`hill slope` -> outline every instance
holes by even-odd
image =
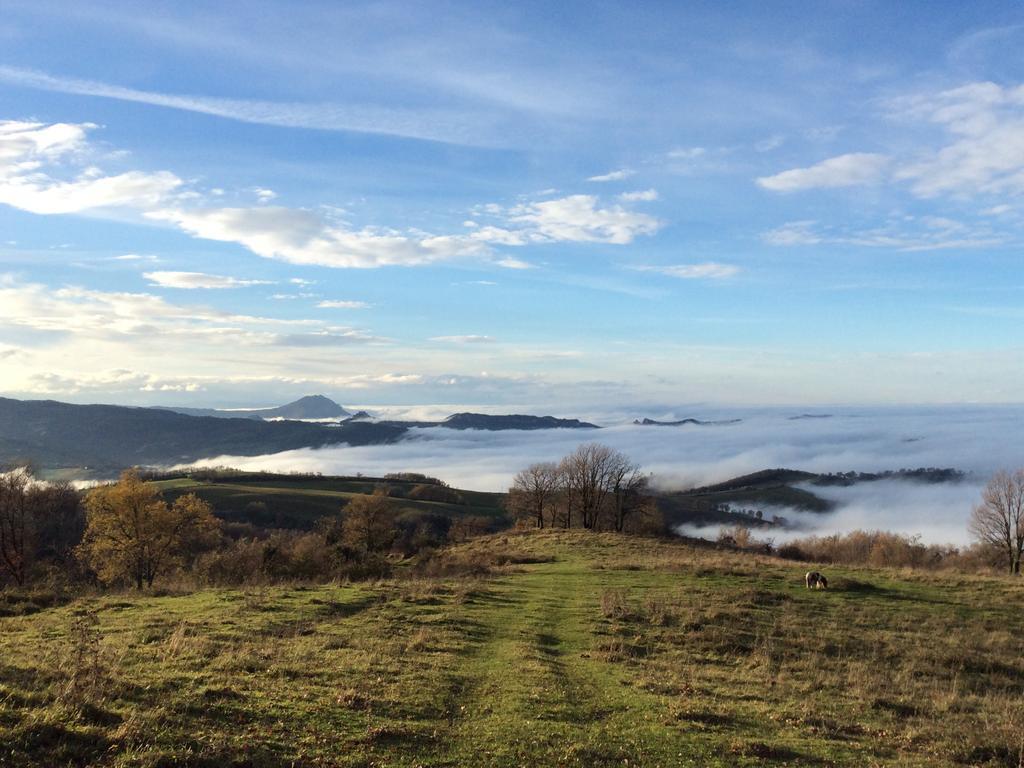
[[[673,543],[572,531],[480,538],[446,554],[447,570],[497,568],[490,579],[406,578],[374,584],[205,591],[170,597],[119,595],[86,600],[26,617],[0,619],[0,764],[14,768],[33,765],[188,766],[674,766],[1004,766],[1016,764],[1020,748],[1020,697],[1024,682],[1024,589],[1019,580],[905,575],[880,571],[828,569],[834,588],[823,593],[804,590],[801,565]],[[67,694],[76,668],[89,686]]]
[[[120,469],[126,466],[183,463],[221,454],[256,455],[298,448],[344,443],[358,445],[386,442],[397,439],[405,429],[396,425],[355,422],[333,427],[290,421],[274,422],[189,416],[165,410],[104,405],[78,405],[49,401],[22,401],[0,397],[0,462],[31,460],[42,468],[74,466]]]
[[[399,509],[442,514],[453,518],[471,515],[489,518],[497,529],[512,524],[502,505],[503,494],[455,489],[449,489],[452,501],[440,501],[417,498],[416,490],[423,487],[419,482],[397,480],[393,478],[274,475],[269,473],[229,473],[219,477],[216,473],[202,472],[194,476],[179,476],[158,481],[157,485],[169,501],[184,493],[194,493],[212,505],[218,517],[229,521],[250,523],[259,527],[310,529],[323,517],[334,515],[355,494],[371,494],[378,486],[386,486]]]

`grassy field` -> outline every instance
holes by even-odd
[[[492,564],[491,575],[402,576],[384,583],[204,591],[165,596],[123,594],[85,599],[28,616],[0,618],[0,765],[215,766],[674,766],[680,765],[1019,766],[1024,745],[1024,589],[1018,580],[829,568],[833,589],[823,593],[804,590],[801,565],[761,557],[607,534],[544,532],[489,536],[452,549],[437,572],[455,574]]]
[[[372,493],[381,480],[330,477],[291,479],[284,475],[273,478],[249,478],[241,476],[213,481],[199,481],[186,477],[160,481],[153,483],[169,501],[184,493],[194,493],[213,505],[219,517],[230,521],[252,523],[259,526],[310,529],[320,518],[337,515],[343,504],[356,495]],[[456,491],[463,499],[462,503],[447,503],[404,498],[417,484],[412,482],[386,481],[395,496],[396,505],[403,509],[440,513],[454,517],[469,515],[485,517],[504,521],[505,513],[500,504],[501,494],[461,490]]]

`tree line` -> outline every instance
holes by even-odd
[[[518,472],[508,493],[507,501],[509,510],[519,522],[538,528],[580,528],[597,531],[636,532],[662,532],[663,528],[655,499],[649,493],[650,478],[624,454],[602,444],[590,443],[582,445],[559,461],[535,463]]]
[[[471,515],[456,516],[402,507],[387,485],[378,486],[373,493],[353,495],[335,514],[320,519],[311,531],[226,523],[217,517],[212,506],[192,492],[167,501],[156,485],[135,469],[124,472],[119,480],[81,493],[68,483],[49,484],[35,481],[27,471],[19,470],[0,475],[0,587],[45,583],[50,585],[150,588],[159,580],[185,575],[193,583],[230,585],[288,580],[321,580],[386,576],[391,571],[391,556],[408,557],[494,530],[494,520]],[[414,487],[430,489],[431,494],[410,494],[417,499],[433,494],[458,494],[439,482]]]
[[[409,557],[495,530],[495,520],[402,509],[384,486],[369,494],[354,495],[337,514],[324,517],[311,532],[223,524],[207,501],[188,493],[169,502],[138,472],[130,469],[116,482],[81,492],[67,483],[40,483],[23,470],[0,474],[0,585],[24,586],[34,581],[145,588],[174,573],[188,573],[201,583],[237,584],[286,579],[366,578],[388,575],[395,558]],[[557,462],[537,462],[517,473],[506,497],[506,508],[520,526],[662,535],[666,530],[646,474],[624,454],[598,443],[584,444]],[[1019,574],[1024,556],[1024,469],[994,474],[970,516],[969,527],[982,558],[963,557],[953,548],[924,547],[917,541],[880,533],[806,539],[780,548],[778,554],[798,559],[885,562],[896,560],[910,565],[940,562],[997,562],[1012,574]],[[427,486],[439,493],[457,493],[440,482]]]

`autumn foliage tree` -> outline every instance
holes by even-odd
[[[213,514],[211,506],[193,494],[182,495],[170,505],[161,498],[154,485],[144,482],[134,470],[124,473],[118,483],[93,489],[86,497],[86,530],[80,549],[84,559],[104,583],[129,582],[139,589],[152,585],[156,578],[186,561],[189,556],[215,543],[219,536],[219,522]]]
[[[359,495],[352,498],[344,507],[341,525],[341,543],[353,551],[363,554],[379,552],[389,549],[394,541],[396,533],[394,502],[389,498],[385,490],[378,490],[372,495]]]

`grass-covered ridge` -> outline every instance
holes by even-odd
[[[107,595],[0,621],[0,765],[221,766],[817,765],[1018,765],[1024,728],[1024,588],[1014,579],[908,574],[878,570],[827,569],[833,590],[808,593],[800,564],[660,540],[563,531],[488,536],[454,548],[424,568],[409,562],[396,579],[373,584],[201,591],[179,595]]]
[[[182,494],[193,493],[212,505],[220,517],[229,521],[251,523],[258,526],[309,529],[321,518],[334,515],[354,496],[374,493],[375,488],[386,486],[389,494],[402,509],[439,513],[453,517],[476,516],[493,519],[496,525],[507,525],[507,516],[501,502],[501,494],[457,489],[435,497],[421,492],[425,485],[417,481],[390,478],[316,476],[241,472],[223,473],[212,472],[173,476],[154,483],[166,499],[172,500]]]

